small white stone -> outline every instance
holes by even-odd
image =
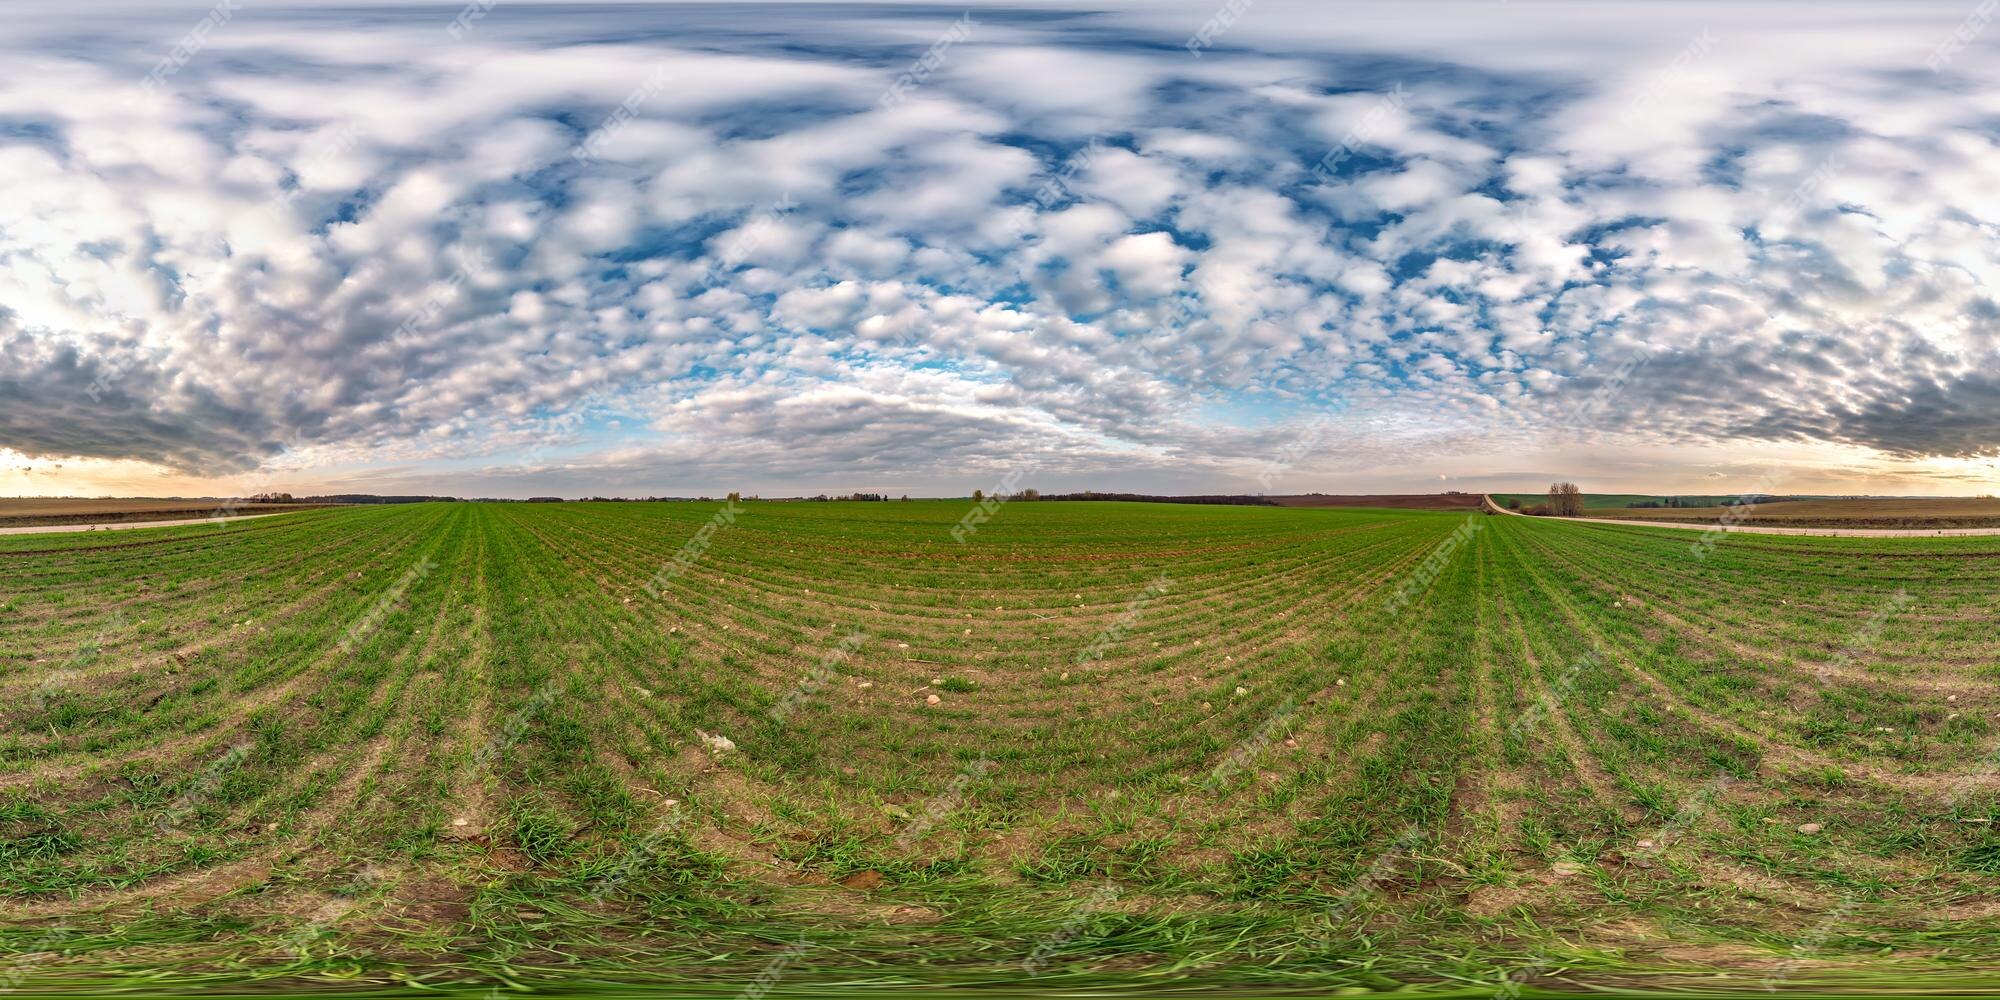
[[[926,702],[927,705],[934,706],[941,704],[942,699],[936,694],[927,695]]]
[[[1818,823],[1805,823],[1796,828],[1798,833],[1810,835],[1820,833],[1824,828],[1822,824]]]

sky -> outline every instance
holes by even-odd
[[[0,495],[242,495],[273,490],[515,496],[883,493],[956,496],[1001,485],[1169,493],[1515,491],[1572,479],[1591,492],[1983,494],[2000,491],[2000,64],[1994,2],[1567,0],[1023,4],[621,3],[321,4],[13,0],[0,27]]]

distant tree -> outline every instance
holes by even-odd
[[[1030,488],[1022,490],[1019,495],[1019,499],[1035,501],[1040,499],[1039,490]]]
[[[1522,509],[1522,501],[1517,497],[1511,497],[1506,500],[1506,505],[1510,510],[1519,511]]]
[[[973,496],[974,501],[983,501],[984,497],[984,493],[983,489],[975,489]]]
[[[732,503],[736,502],[741,500],[741,495],[739,491],[732,491],[727,494],[727,500]]]
[[[1561,482],[1552,485],[1549,491],[1548,509],[1553,516],[1574,517],[1583,516],[1583,502],[1581,490],[1575,483]]]
[[[911,499],[907,494],[901,495],[901,501],[907,502]]]

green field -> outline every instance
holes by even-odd
[[[719,525],[717,504],[434,504],[317,511],[228,525],[0,539],[0,939],[8,986],[177,989],[309,981],[325,987],[656,984],[676,993],[776,984],[878,993],[896,985],[1382,987],[1411,982],[1487,997],[1504,988],[1831,986],[1973,980],[2000,959],[1999,697],[2000,540],[1732,536],[1697,558],[1694,532],[1445,513],[1016,501],[955,543],[968,502],[750,504]]]

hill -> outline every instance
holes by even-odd
[[[1608,519],[1740,524],[1745,526],[1856,527],[1911,529],[1978,528],[2000,524],[2000,500],[1989,498],[1868,498],[1860,499],[1803,499],[1759,503],[1737,507],[1707,507],[1656,509],[1624,509],[1586,508],[1587,516]]]
[[[1311,494],[1270,497],[1270,501],[1275,505],[1294,508],[1337,507],[1421,510],[1473,510],[1481,507],[1481,494],[1445,493],[1414,495],[1339,495]]]

